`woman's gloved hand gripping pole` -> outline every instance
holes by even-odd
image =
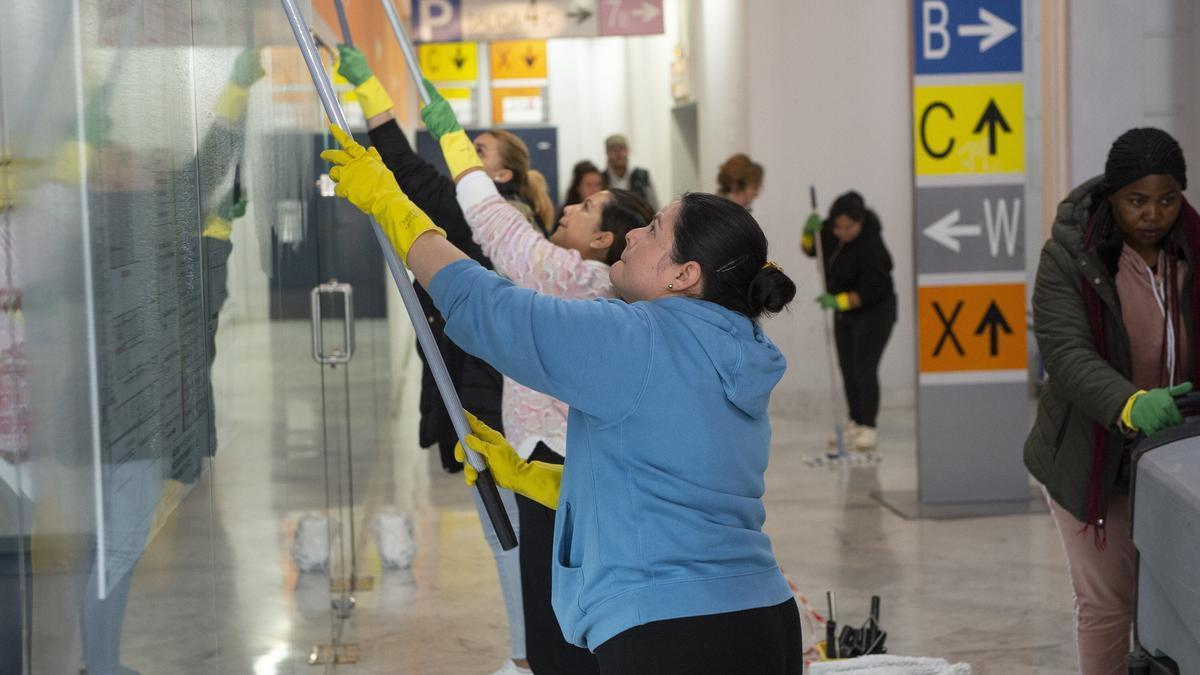
[[[331,133],[342,148],[323,151],[321,157],[335,166],[328,173],[336,184],[335,195],[347,199],[365,213],[375,217],[401,259],[407,264],[409,252],[416,240],[429,231],[445,237],[445,232],[434,224],[401,190],[391,170],[386,167],[375,148],[366,149],[335,125],[330,125]],[[423,284],[429,281],[417,275]]]

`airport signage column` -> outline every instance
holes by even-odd
[[[1021,456],[1028,422],[1024,209],[1025,163],[1021,0],[914,0],[913,132],[918,372],[918,513],[945,505],[959,506],[958,515],[1027,510],[1031,494]]]

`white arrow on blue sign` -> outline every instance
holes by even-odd
[[[1010,23],[981,7],[979,7],[979,19],[982,23],[976,24],[959,25],[957,30],[959,37],[983,37],[979,42],[980,54],[987,51],[1010,36],[1016,33],[1017,28]]]
[[[914,0],[914,40],[916,57],[915,70],[916,75],[933,74],[999,72],[1018,72],[1022,71],[1021,16],[1021,0]]]

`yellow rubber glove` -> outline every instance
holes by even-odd
[[[246,112],[250,87],[265,75],[261,62],[261,55],[258,49],[249,49],[240,53],[236,59],[229,81],[220,94],[214,107],[215,114],[227,121],[235,122],[240,120]]]
[[[451,177],[457,181],[463,174],[472,169],[482,169],[483,165],[474,146],[459,123],[452,108],[433,84],[424,78],[422,83],[429,96],[429,104],[422,108],[421,117],[431,135],[438,141],[446,160]]]
[[[465,131],[460,130],[445,134],[439,140],[450,174],[456,181],[465,173],[472,169],[482,169],[483,165],[473,144],[467,136]]]
[[[560,492],[563,466],[537,461],[527,461],[522,459],[503,436],[469,413],[465,413],[473,433],[465,439],[470,448],[484,457],[496,483],[500,486],[514,491],[550,509],[556,509]],[[478,474],[466,460],[466,454],[460,442],[455,449],[455,458],[464,463],[464,474],[467,485],[474,485]]]
[[[406,262],[409,250],[418,237],[427,232],[434,232],[444,237],[447,233],[432,222],[427,215],[404,194],[391,171],[384,164],[376,148],[366,149],[335,125],[330,125],[331,133],[343,149],[325,150],[320,157],[335,165],[329,172],[330,178],[337,183],[334,194],[347,199],[362,211],[375,217],[402,260]]]
[[[351,46],[343,44],[338,46],[339,55],[335,69],[336,73],[344,78],[355,87],[354,93],[367,119],[393,108],[393,102],[381,83],[371,70],[362,52]]]
[[[353,90],[362,108],[365,117],[369,119],[394,107],[392,100],[377,77],[373,76]]]

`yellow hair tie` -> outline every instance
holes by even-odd
[[[767,260],[763,265],[761,269],[764,270],[769,268],[774,269],[782,273],[783,269],[773,261]]]

